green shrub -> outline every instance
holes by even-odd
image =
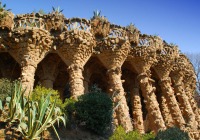
[[[0,100],[2,100],[3,101],[6,97],[11,96],[11,92],[12,92],[14,86],[13,82],[10,81],[10,80],[3,78],[1,79],[0,80]]]
[[[155,139],[155,135],[151,132],[149,133],[143,134],[142,136],[143,140],[154,140]]]
[[[59,138],[58,134],[54,126],[55,122],[59,124],[61,121],[65,126],[65,121],[62,113],[60,109],[60,108],[55,106],[55,101],[51,104],[50,98],[50,94],[41,97],[39,101],[32,101],[28,99],[24,96],[25,90],[22,89],[22,84],[16,81],[15,81],[11,91],[11,96],[6,97],[5,102],[3,105],[0,99],[0,112],[2,112],[0,115],[0,121],[2,121],[6,123],[6,127],[5,132],[9,130],[10,131],[12,131],[12,136],[15,136],[15,133],[18,139],[39,139],[41,138],[44,131],[51,127],[52,127],[56,134],[58,138]],[[5,138],[8,139],[12,139],[10,136],[9,138]]]
[[[31,96],[31,100],[37,101],[41,101],[39,100],[43,97],[42,96],[46,97],[48,94],[51,94],[50,98],[50,102],[53,103],[54,103],[55,99],[56,101],[56,106],[61,108],[63,111],[65,108],[65,103],[64,105],[61,99],[60,100],[60,96],[58,92],[58,91],[48,88],[47,88],[40,86],[36,86],[36,87],[32,92]]]
[[[69,124],[74,123],[75,119],[74,121],[75,117],[74,119],[75,115],[75,106],[76,100],[70,98],[66,98],[64,104],[65,108],[64,109],[64,113],[66,114],[67,118],[67,123]]]
[[[77,102],[75,103],[76,115],[77,119],[81,122],[85,123],[86,128],[87,128],[98,134],[103,134],[107,128],[109,128],[110,125],[112,120],[112,110],[113,104],[112,106],[112,101],[108,96],[108,95],[102,92],[99,88],[95,87],[93,87],[91,91],[87,94],[85,94],[79,97]]]
[[[173,128],[169,128],[163,131],[158,132],[157,136],[156,136],[155,140],[189,140],[189,138],[188,133],[185,132],[176,127],[171,127]]]
[[[110,140],[154,140],[155,136],[154,137],[153,133],[149,133],[141,135],[138,131],[131,131],[127,133],[125,131],[123,127],[122,126],[118,126],[114,133],[113,134],[109,139]]]
[[[109,139],[110,140],[142,140],[142,136],[136,131],[133,131],[126,133],[123,127],[122,126],[118,126],[114,133],[113,134]]]

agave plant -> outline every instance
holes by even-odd
[[[97,10],[93,11],[93,17],[91,19],[93,20],[97,18],[102,20],[103,21],[107,21],[107,18],[106,17],[101,15],[101,11]]]
[[[100,17],[101,17],[101,11],[95,10],[97,11],[93,11],[93,18]]]
[[[50,93],[45,99],[43,96],[39,102],[31,101],[27,104],[27,118],[22,120],[22,121],[19,125],[18,129],[22,134],[23,138],[28,139],[38,139],[40,138],[42,133],[50,127],[52,127],[54,130],[59,140],[59,137],[54,125],[57,121],[58,125],[59,125],[60,120],[65,126],[65,120],[60,109],[60,108],[55,106],[56,100],[53,104],[52,106],[50,103]]]
[[[5,11],[3,10],[9,11],[12,9],[8,9],[6,10],[6,4],[3,4],[3,6],[1,1],[0,4],[0,12]]]
[[[13,125],[11,124],[16,123],[20,121],[25,115],[24,109],[25,109],[26,102],[27,102],[25,98],[24,99],[24,94],[25,90],[22,89],[22,85],[18,82],[15,82],[14,85],[14,89],[12,89],[11,94],[11,96],[6,98],[4,106],[1,102],[0,105],[1,103],[0,111],[2,108],[2,116],[4,119],[4,121],[10,123],[7,125]]]
[[[131,23],[127,26],[126,27],[127,29],[133,33],[137,30],[137,29],[133,23]]]
[[[54,124],[57,122],[59,126],[59,122],[62,122],[65,126],[65,121],[64,117],[60,108],[55,106],[56,100],[52,105],[50,102],[50,93],[46,98],[42,97],[40,101],[32,101],[24,97],[25,90],[22,89],[22,87],[21,83],[17,82],[15,82],[14,88],[11,93],[11,97],[7,97],[3,104],[1,100],[0,101],[0,119],[1,123],[2,121],[7,123],[6,127],[8,131],[12,130],[17,133],[19,132],[23,139],[37,139],[41,138],[41,134],[50,127],[54,129],[57,136],[59,138],[58,134],[54,126]]]
[[[53,7],[52,6],[53,12],[53,13],[57,14],[61,14],[64,10],[63,8],[61,11],[59,5],[57,8]]]

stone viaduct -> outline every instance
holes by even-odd
[[[62,99],[70,96],[75,99],[79,96],[87,92],[89,87],[96,84],[112,97],[114,102],[120,104],[113,116],[115,125],[122,125],[128,131],[135,129],[142,133],[152,131],[157,132],[173,126],[176,126],[189,132],[192,139],[199,139],[200,119],[199,110],[193,97],[196,87],[196,80],[193,66],[186,56],[180,52],[177,46],[167,43],[157,36],[141,34],[139,30],[132,25],[125,27],[112,24],[104,17],[100,16],[95,16],[89,20],[80,18],[66,18],[59,12],[54,12],[44,15],[37,13],[26,14],[14,16],[11,12],[3,11],[0,14],[3,14],[0,19],[0,78],[7,78],[12,80],[20,78],[24,87],[26,87],[27,91],[31,91],[36,85],[40,84],[45,87],[58,90]],[[70,95],[67,95],[65,91],[67,84],[70,88]]]

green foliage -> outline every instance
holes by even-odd
[[[57,135],[57,133],[56,128],[55,130],[54,125],[57,121],[57,123],[61,122],[65,125],[65,120],[61,111],[60,108],[55,106],[55,100],[53,104],[51,104],[50,98],[50,94],[47,95],[40,98],[40,101],[32,101],[24,97],[25,90],[22,89],[21,83],[17,82],[14,82],[14,86],[11,93],[11,97],[6,97],[3,104],[1,100],[0,101],[0,121],[3,122],[7,123],[6,128],[10,130],[12,129],[14,133],[19,131],[23,139],[37,139],[41,138],[41,134],[50,127],[52,127],[55,131]]]
[[[12,9],[8,9],[6,10],[6,4],[3,4],[3,6],[1,0],[0,3],[0,12],[7,11],[10,11]]]
[[[54,126],[54,125],[57,121],[59,123],[61,120],[65,125],[65,120],[63,116],[62,117],[62,112],[59,107],[56,107],[55,104],[56,101],[54,101],[53,105],[51,105],[50,98],[50,94],[45,97],[46,98],[42,97],[39,102],[33,102],[35,101],[28,102],[27,106],[26,110],[27,109],[28,118],[26,119],[22,119],[22,120],[19,125],[18,129],[22,134],[24,139],[37,139],[41,135],[44,130],[47,130],[47,128],[52,127],[54,130],[58,138],[59,138],[58,134]]]
[[[97,133],[98,134],[103,134],[108,127],[110,126],[112,119],[112,100],[104,93],[98,88],[97,87],[93,87],[93,89],[87,94],[85,94],[79,97],[77,102],[75,103],[76,115],[77,119],[81,122],[85,123],[86,127],[87,128]]]
[[[1,0],[0,3],[0,23],[2,19],[8,15],[8,11],[12,10],[10,9],[6,9],[6,4],[3,4],[3,6]]]
[[[151,132],[149,133],[147,133],[142,135],[143,139],[144,140],[154,140],[155,139],[155,135]]]
[[[129,23],[131,24],[125,27],[131,32],[134,33],[136,30],[137,32],[137,29],[133,23]]]
[[[163,131],[158,132],[157,136],[156,136],[155,140],[189,140],[189,138],[188,133],[183,131],[176,127],[171,127],[173,128],[169,128]]]
[[[101,17],[101,11],[95,10],[97,11],[93,11],[93,18],[100,17]]]
[[[32,92],[31,96],[31,100],[36,101],[40,101],[40,99],[44,96],[45,98],[48,94],[52,95],[50,97],[50,102],[53,103],[54,103],[55,99],[56,101],[56,106],[60,107],[63,111],[64,110],[66,105],[64,104],[63,103],[61,99],[60,100],[60,96],[58,92],[58,91],[48,88],[47,88],[40,86],[36,86],[36,87]]]
[[[91,18],[92,20],[96,19],[100,19],[102,21],[108,21],[108,19],[104,16],[101,15],[101,11],[97,10],[93,11],[93,17]]]
[[[127,133],[125,131],[123,127],[122,126],[118,126],[114,133],[113,134],[109,139],[110,140],[154,140],[155,136],[151,133],[141,135],[138,131],[131,131]]]
[[[12,87],[14,86],[13,82],[10,81],[10,80],[2,78],[1,80],[0,78],[0,96],[1,94],[0,99],[1,100],[3,101],[6,97],[11,96],[11,93],[14,88]]]
[[[57,8],[53,7],[52,6],[53,12],[51,12],[58,15],[63,14],[61,13],[65,10],[62,9],[61,11],[59,5]]]
[[[114,133],[109,139],[110,140],[142,140],[142,136],[136,131],[132,131],[128,133],[127,134],[122,126],[121,126],[117,127],[117,128]]]
[[[41,8],[38,12],[39,14],[44,15],[47,13],[42,9]]]
[[[65,108],[64,113],[66,114],[68,121],[68,123],[73,123],[75,121],[74,118],[75,110],[75,106],[76,100],[72,99],[70,99],[66,98],[64,104]]]

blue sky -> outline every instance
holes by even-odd
[[[74,0],[72,1],[66,0],[7,0],[2,0],[2,2],[7,4],[7,8],[10,8],[14,14],[26,13],[30,13],[35,10],[36,11],[43,9],[46,13],[52,11],[52,6],[56,7],[60,6],[61,9],[64,9],[63,14],[68,18],[72,17],[91,18],[95,9],[101,10],[102,14],[108,18],[110,22],[124,26],[128,25],[132,22],[141,32],[147,34],[158,35],[169,43],[177,44],[182,52],[196,52],[200,53],[200,0]]]

